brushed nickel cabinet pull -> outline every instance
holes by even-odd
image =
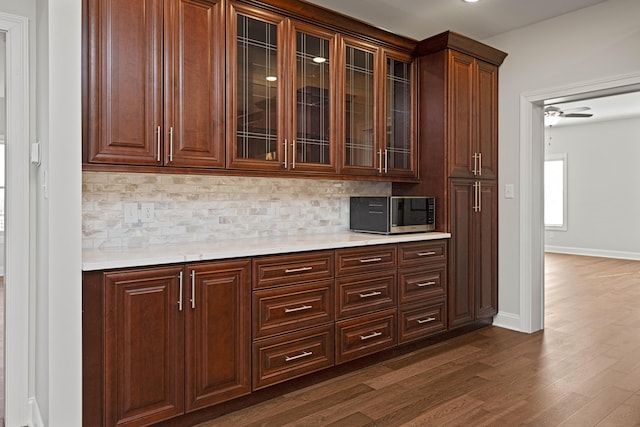
[[[288,146],[287,139],[285,139],[284,144],[284,160],[283,164],[285,169],[289,168],[288,167]]]
[[[360,259],[360,263],[366,263],[377,262],[382,260],[382,258],[378,257],[374,258],[364,259]]]
[[[384,151],[384,173],[387,174],[388,172],[388,151],[386,148]]]
[[[374,292],[364,293],[365,294],[361,293],[359,294],[360,298],[366,298],[381,295],[382,293],[378,291],[372,291]]]
[[[481,176],[482,174],[482,152],[478,153],[479,162],[478,175]]]
[[[170,127],[169,134],[169,141],[170,139],[169,148],[170,152],[169,153],[169,161],[172,162],[173,160],[173,127]]]
[[[178,305],[179,311],[182,311],[183,305],[183,272],[180,272],[179,275],[179,294]]]
[[[192,270],[191,273],[191,308],[194,309],[195,309],[195,299],[196,301],[195,294],[195,277],[196,273],[195,270]]]
[[[307,310],[313,308],[313,307],[308,305],[304,305],[299,307],[293,308],[285,308],[284,312],[286,313],[290,313],[295,312]]]
[[[285,356],[285,361],[288,362],[298,359],[310,356],[314,353],[312,352],[304,351],[303,353],[293,356]]]
[[[382,335],[382,332],[377,332],[377,331],[367,335],[363,336],[362,334],[360,337],[360,339],[364,341],[365,340],[366,340],[377,337]]]
[[[161,143],[161,126],[157,126],[157,161],[160,162],[161,158],[160,159]]]
[[[478,207],[477,211],[480,212],[482,211],[482,198],[481,187],[481,183],[479,180],[477,184],[478,186],[478,199],[477,205],[478,203]]]
[[[295,163],[296,161],[296,143],[295,139],[294,139],[291,145],[292,147],[292,159],[291,163],[292,165],[292,169],[295,169],[296,165]]]
[[[432,317],[426,317],[428,318],[424,319],[417,320],[417,323],[420,324],[428,323],[436,320],[436,318]]]
[[[287,269],[286,268],[285,273],[292,273],[299,272],[308,271],[313,269],[313,267],[302,267],[300,268]]]
[[[477,175],[477,153],[474,153],[472,157],[473,157],[473,167],[472,172],[474,176]]]
[[[423,287],[435,285],[437,283],[434,281],[428,281],[430,282],[420,283],[416,285],[419,287]]]
[[[434,251],[431,251],[427,252],[421,252],[417,254],[417,255],[421,257],[424,256],[431,256],[436,254],[436,252]]]
[[[378,173],[382,173],[382,151],[380,148],[378,151],[379,161]]]

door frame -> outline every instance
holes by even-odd
[[[544,329],[544,196],[543,192],[544,176],[544,136],[543,109],[545,102],[560,102],[577,101],[602,96],[618,94],[640,90],[640,73],[632,73],[532,92],[523,93],[520,98],[520,262],[520,330],[529,333]]]
[[[7,102],[6,169],[6,201],[5,242],[6,246],[5,285],[5,404],[6,412],[5,420],[7,425],[26,425],[29,418],[29,340],[30,241],[31,237],[29,222],[30,202],[30,178],[29,155],[30,148],[29,121],[29,31],[27,18],[0,12],[0,30],[6,32],[6,98]]]

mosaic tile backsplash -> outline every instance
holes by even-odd
[[[240,177],[186,175],[91,172],[83,172],[83,248],[139,247],[163,244],[201,242],[238,238],[331,233],[348,230],[349,222],[349,196],[368,196],[391,195],[391,184],[376,182],[286,178]],[[124,223],[124,203],[137,203],[139,210],[142,203],[153,203],[154,213],[152,222]]]

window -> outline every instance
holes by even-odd
[[[559,154],[549,154],[546,156],[544,170],[544,216],[545,226],[547,230],[567,230],[567,153],[561,153]]]

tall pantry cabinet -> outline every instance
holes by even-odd
[[[505,53],[456,33],[445,32],[420,42],[415,52],[419,62],[419,121],[418,129],[420,181],[417,185],[394,183],[393,190],[396,195],[427,195],[436,197],[436,223],[439,231],[451,232],[452,236],[449,247],[448,284],[448,326],[452,329],[480,320],[488,319],[497,313],[497,205],[498,150],[497,127],[498,68],[506,57]]]

